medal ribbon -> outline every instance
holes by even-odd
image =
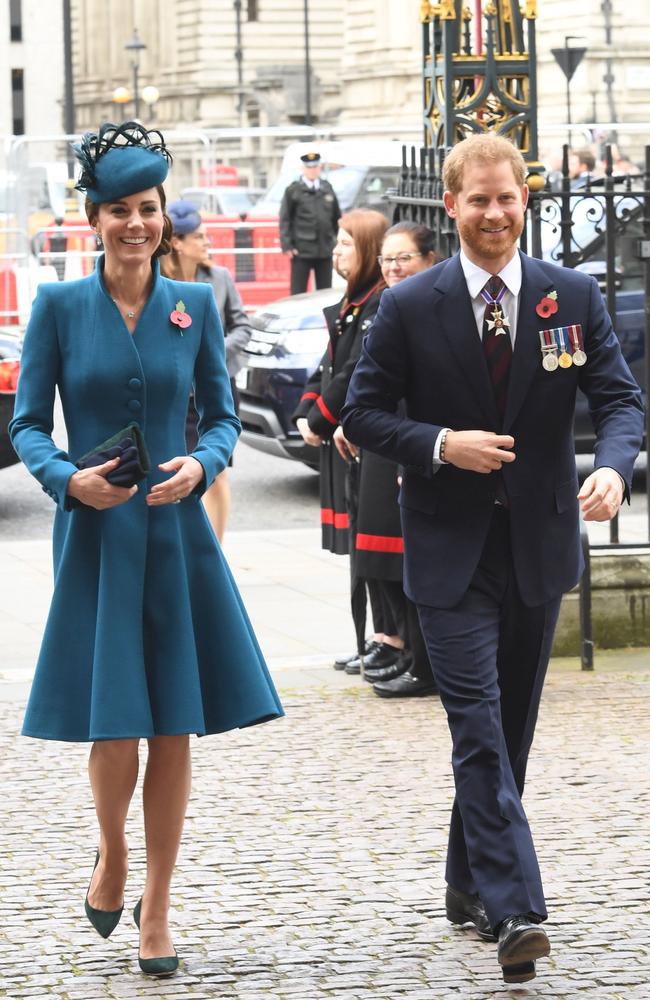
[[[568,353],[568,335],[567,337],[568,328],[564,327],[556,328],[557,338],[561,352],[562,353]]]
[[[508,288],[503,283],[502,286],[495,298],[490,294],[486,287],[483,288],[480,293],[487,305],[500,305]]]
[[[572,325],[567,328],[574,350],[574,352],[583,350],[582,330],[580,325]]]
[[[548,330],[539,331],[540,342],[541,344],[542,353],[545,353],[549,351],[557,351],[558,345],[556,338],[556,333],[559,332],[555,329],[550,329]]]

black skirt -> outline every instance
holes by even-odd
[[[359,494],[355,536],[355,550],[357,573],[364,578],[401,582],[403,573],[403,542],[398,501],[398,464],[364,450],[361,454]]]
[[[350,553],[349,536],[349,511],[346,480],[347,476],[346,464],[332,443],[325,441],[320,446],[320,495],[322,542],[322,548],[336,554],[346,555]]]

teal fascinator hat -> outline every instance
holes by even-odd
[[[102,124],[97,133],[87,132],[82,137],[81,142],[72,146],[75,155],[82,169],[75,189],[86,193],[87,197],[95,204],[113,201],[162,184],[166,178],[172,157],[165,145],[163,135],[157,130],[147,130],[137,122],[129,121],[118,125],[111,123]]]

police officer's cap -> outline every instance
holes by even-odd
[[[313,166],[319,164],[321,161],[321,156],[319,152],[311,151],[304,154],[300,157],[301,161],[307,165]]]

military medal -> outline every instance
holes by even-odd
[[[568,327],[569,336],[574,350],[573,355],[573,363],[577,366],[583,366],[588,360],[583,348],[582,332],[581,325],[573,325]]]
[[[544,330],[539,332],[542,356],[542,364],[545,370],[549,372],[556,371],[559,365],[558,350],[558,346],[555,335],[556,330]]]
[[[559,366],[566,369],[572,366],[573,362],[572,356],[568,351],[568,345],[567,328],[561,327],[556,330],[557,337],[560,347],[561,352],[558,361]]]
[[[500,306],[507,289],[504,283],[495,299],[492,297],[486,288],[482,288],[481,295],[487,304],[486,309],[486,319],[489,332],[495,330],[495,336],[501,334],[505,335],[510,326],[508,317]],[[487,315],[487,309],[491,306],[493,307],[490,315]]]

